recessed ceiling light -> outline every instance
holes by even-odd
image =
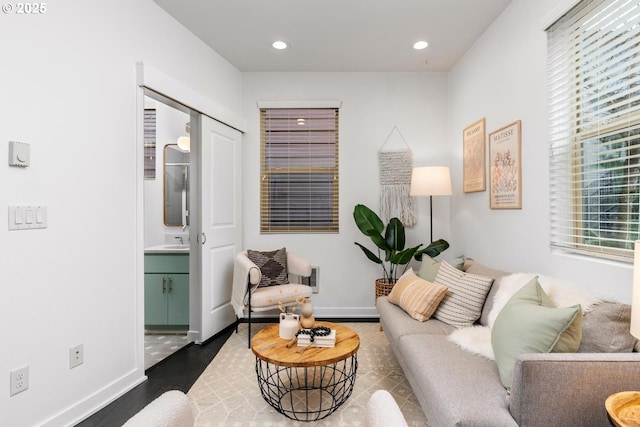
[[[419,50],[426,49],[424,48],[428,47],[428,43],[425,41],[417,41],[413,46],[414,49]]]
[[[283,41],[274,41],[272,45],[274,48],[280,50],[285,49],[287,48],[287,44]]]

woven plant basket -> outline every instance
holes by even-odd
[[[375,282],[375,297],[376,299],[381,296],[387,296],[391,291],[392,290],[395,283],[391,283],[387,280],[389,279],[384,279],[380,278],[382,279],[377,279]]]

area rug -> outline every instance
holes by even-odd
[[[255,368],[255,357],[247,345],[247,324],[241,324],[237,334],[233,333],[220,351],[191,388],[188,393],[196,419],[196,426],[203,427],[287,427],[300,426],[353,427],[364,426],[366,404],[372,393],[379,389],[389,390],[400,407],[410,427],[428,427],[427,421],[403,373],[391,351],[387,340],[378,323],[348,323],[347,325],[358,333],[360,338],[360,348],[357,353],[358,367],[353,393],[345,403],[332,414],[321,420],[310,422],[302,422],[289,419],[272,408],[261,396],[257,382]],[[269,324],[259,324],[252,327],[255,332]]]

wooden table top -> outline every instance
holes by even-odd
[[[253,337],[251,347],[254,354],[259,358],[267,362],[281,366],[294,367],[303,367],[324,366],[344,360],[357,352],[360,342],[357,333],[344,325],[318,321],[314,326],[325,326],[336,330],[336,342],[334,347],[329,348],[309,347],[301,355],[297,352],[301,347],[295,344],[289,348],[285,347],[289,341],[279,338],[279,325],[277,324],[264,328]]]
[[[612,422],[619,427],[640,427],[640,392],[636,391],[626,391],[613,394],[608,397],[605,402],[605,406]]]

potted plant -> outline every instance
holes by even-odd
[[[360,247],[369,260],[382,266],[383,277],[376,281],[376,297],[380,294],[386,295],[397,281],[399,275],[405,272],[412,257],[421,262],[423,254],[433,257],[437,256],[449,247],[449,243],[442,239],[437,240],[422,248],[423,244],[405,249],[405,227],[398,218],[391,218],[386,226],[375,212],[364,205],[359,204],[355,206],[353,214],[356,225],[362,233],[370,238],[377,248],[377,254],[368,249],[358,242],[353,242]],[[404,266],[402,273],[398,274],[399,266]]]

